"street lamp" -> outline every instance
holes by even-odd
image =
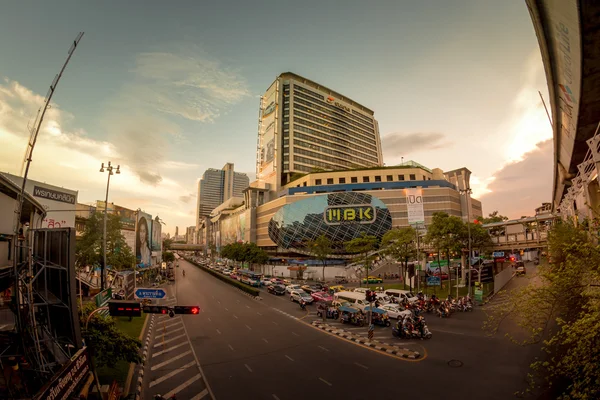
[[[106,246],[107,224],[108,195],[109,192],[110,178],[114,170],[116,174],[120,174],[120,165],[117,165],[117,167],[112,166],[109,160],[106,168],[103,162],[100,169],[100,173],[108,172],[107,186],[106,193],[104,214],[103,229],[103,262],[101,268],[101,291],[104,291],[105,287],[105,279],[106,257]]]
[[[471,256],[472,252],[471,245],[471,235],[470,222],[471,218],[470,213],[471,209],[470,204],[470,196],[472,193],[472,191],[469,187],[465,189],[460,189],[459,192],[462,196],[464,194],[466,197],[468,224],[467,223],[468,231],[468,251],[467,264],[468,270],[467,268],[468,276],[468,296],[471,297]]]

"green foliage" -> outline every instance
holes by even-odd
[[[416,230],[410,226],[390,230],[382,237],[382,247],[386,248],[385,253],[390,256],[403,263],[402,277],[406,276],[404,272],[408,267],[408,262],[410,258],[415,258],[417,254],[416,243]]]
[[[598,332],[600,325],[600,248],[594,243],[597,238],[591,238],[585,230],[570,223],[563,222],[555,225],[549,233],[548,242],[552,261],[546,265],[542,263],[537,269],[537,276],[526,286],[512,293],[507,306],[491,315],[486,323],[486,327],[493,335],[505,319],[511,318],[517,321],[527,335],[524,340],[509,336],[513,341],[522,345],[543,342],[544,357],[531,364],[533,374],[529,374],[530,386],[525,392],[543,391],[549,398],[566,399],[596,399],[600,390],[600,338]]]
[[[472,249],[480,251],[480,257],[482,252],[485,252],[491,249],[494,245],[490,236],[489,232],[479,224],[469,223],[470,227],[471,237],[471,245]],[[468,246],[468,233],[464,241],[464,247],[467,248]]]
[[[84,306],[80,315],[80,321],[82,328],[82,334],[89,351],[93,357],[97,367],[110,366],[121,360],[131,363],[138,363],[142,361],[139,352],[141,347],[141,343],[138,339],[130,337],[124,333],[117,329],[115,321],[109,316],[105,317],[97,313],[92,316],[88,324],[87,331],[85,328],[87,319],[90,313],[96,309],[94,303],[89,303]]]
[[[175,257],[174,253],[169,251],[165,251],[162,255],[164,263],[165,262],[173,262],[175,261]]]
[[[322,263],[322,278],[325,282],[325,263],[327,259],[333,252],[331,240],[323,234],[316,239],[308,242],[307,247],[310,251],[313,256]]]
[[[164,250],[168,250],[170,249],[172,244],[173,244],[173,239],[169,239],[171,238],[167,239],[164,239],[163,242],[163,248]]]
[[[247,262],[251,264],[263,264],[267,262],[269,258],[268,254],[254,243],[243,243],[235,242],[224,246],[221,250],[221,256],[228,259],[243,263]]]
[[[245,292],[250,294],[254,296],[259,296],[260,292],[259,290],[244,284],[236,280],[230,278],[218,272],[205,267],[197,263],[190,259],[184,258],[189,262],[199,268],[219,279],[231,285],[240,289]]]
[[[363,232],[362,232],[361,236],[353,239],[345,243],[345,247],[347,252],[355,254],[358,254],[366,270],[366,275],[368,278],[370,263],[373,260],[374,256],[370,255],[373,251],[377,249],[378,244],[378,240],[375,236],[367,235]]]
[[[499,214],[498,211],[493,211],[495,212],[490,213],[488,217],[481,217],[479,220],[484,224],[496,223],[506,221],[508,220],[508,217]],[[505,232],[505,227],[497,227],[490,229],[489,233],[493,236],[502,236]]]
[[[93,265],[101,265],[103,258],[102,246],[103,242],[103,213],[96,212],[91,215],[86,222],[84,233],[76,242],[76,261],[79,266]],[[121,222],[119,216],[109,214],[107,217],[107,264],[117,270],[127,269],[132,267],[135,263],[135,257],[131,248],[127,245],[124,237],[121,232]]]

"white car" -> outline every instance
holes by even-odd
[[[292,291],[302,291],[301,289],[301,285],[295,284],[291,284],[286,286],[286,292],[291,294]]]
[[[367,290],[371,290],[367,288],[358,287],[360,288],[356,288],[352,291],[359,293],[366,293]]]
[[[264,278],[261,280],[261,284],[264,286],[267,286],[273,284],[273,283],[270,278]]]
[[[292,290],[290,293],[290,300],[294,302],[298,302],[302,299],[308,304],[312,303],[315,300],[309,294],[301,290]]]
[[[393,304],[386,304],[379,307],[379,308],[387,312],[390,317],[390,318],[397,319],[401,319],[405,317],[406,316],[411,316],[412,312],[408,310],[403,309],[401,306]]]

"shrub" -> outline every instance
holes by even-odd
[[[190,259],[186,258],[184,259],[199,268],[219,279],[222,281],[227,283],[241,290],[254,296],[259,296],[260,292],[259,290],[252,287],[246,285],[236,280],[230,278],[218,272],[204,266],[198,264]]]

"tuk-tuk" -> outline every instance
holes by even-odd
[[[341,291],[345,291],[347,289],[342,285],[334,285],[329,287],[329,293],[333,294]]]
[[[378,308],[374,308],[372,309],[372,313],[371,320],[372,324],[389,327],[391,324],[388,313],[384,310]],[[366,306],[364,310],[365,314],[367,314],[371,310],[370,306]]]
[[[361,327],[365,325],[365,320],[364,316],[360,310],[356,308],[346,306],[342,306],[337,309],[340,313],[340,319],[341,323],[348,323],[356,325],[361,326]]]
[[[337,308],[333,306],[332,302],[319,302],[317,306],[317,316],[322,317],[324,313],[326,317],[327,318],[334,319],[338,319],[339,317],[339,312]]]

